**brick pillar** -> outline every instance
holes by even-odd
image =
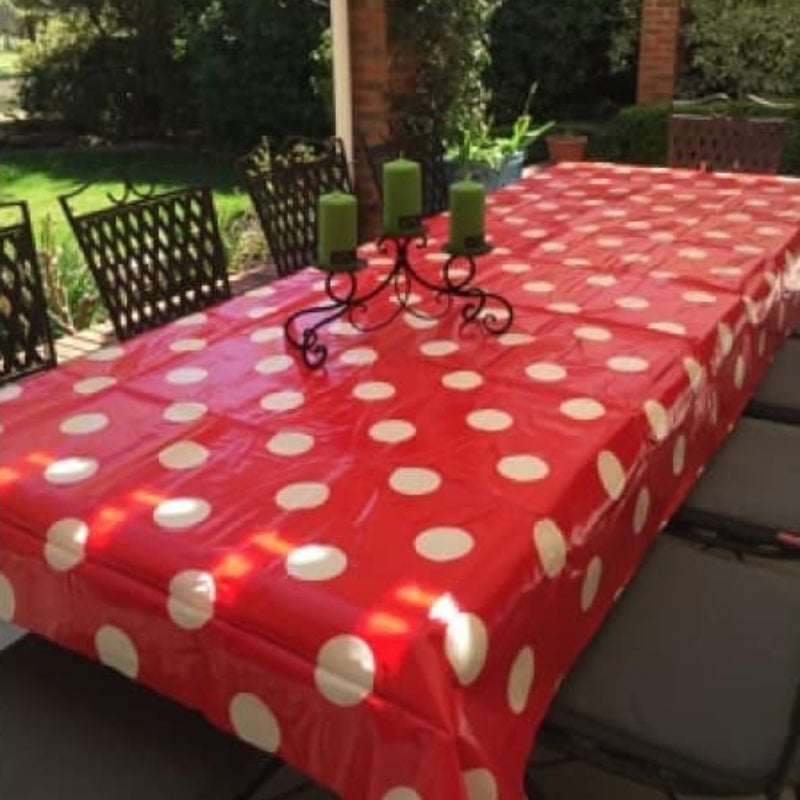
[[[680,27],[680,0],[643,0],[641,23],[637,88],[637,100],[638,104],[672,100],[675,92],[678,63],[678,51]]]
[[[386,0],[350,0],[349,7],[353,104],[353,122],[355,137],[355,187],[359,202],[360,229],[362,238],[368,238],[377,234],[379,222],[379,200],[368,165],[357,145],[361,137],[369,144],[385,142],[389,128],[390,100],[390,69],[388,24]]]

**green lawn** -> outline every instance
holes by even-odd
[[[71,235],[57,198],[88,182],[92,185],[73,201],[73,209],[92,210],[108,204],[107,191],[119,196],[122,182],[127,175],[138,185],[145,187],[152,184],[159,190],[199,184],[208,185],[213,191],[216,210],[223,228],[231,217],[249,207],[249,201],[237,184],[232,160],[194,152],[161,149],[126,152],[88,151],[19,152],[0,156],[0,200],[26,200],[29,204],[35,232],[39,237],[44,217],[51,217],[55,239],[60,240]]]
[[[0,76],[13,75],[18,71],[19,54],[17,52],[13,51],[0,50]]]

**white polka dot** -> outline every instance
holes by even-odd
[[[650,238],[654,241],[661,243],[669,243],[675,241],[675,235],[667,231],[659,231],[651,234]],[[670,213],[675,210],[671,207],[661,207],[664,208],[669,208],[672,210],[663,212],[665,213]]]
[[[86,356],[88,360],[103,362],[106,362],[116,360],[122,357],[126,351],[120,346],[112,345],[93,352]]]
[[[187,327],[201,325],[208,321],[208,317],[206,313],[202,312],[197,312],[176,320],[174,325]]]
[[[247,310],[246,315],[249,319],[260,319],[275,312],[276,308],[273,306],[255,306]]]
[[[209,503],[201,498],[191,497],[179,497],[163,501],[156,507],[153,513],[154,520],[160,527],[168,529],[183,529],[202,522],[211,514],[211,507]]]
[[[562,402],[559,407],[560,412],[571,419],[582,421],[596,420],[605,414],[605,407],[599,402],[591,398],[580,397],[570,399]]]
[[[651,270],[649,273],[649,277],[657,280],[666,281],[676,278],[676,274],[674,272],[667,270]]]
[[[602,274],[598,275],[587,276],[586,283],[593,286],[602,288],[609,287],[616,285],[618,281],[613,275]]]
[[[483,384],[483,377],[477,372],[465,370],[458,370],[446,374],[441,378],[442,383],[446,388],[465,391],[474,389]]]
[[[522,287],[525,291],[533,293],[547,293],[552,292],[555,288],[554,284],[546,281],[533,281],[527,282]]]
[[[547,237],[548,233],[545,229],[529,229],[522,232],[522,237],[530,239],[542,239]]]
[[[202,403],[196,402],[176,402],[167,407],[162,415],[165,420],[172,422],[189,422],[194,421],[206,414],[208,410],[207,406]]]
[[[409,313],[405,313],[402,318],[410,328],[421,330],[432,328],[438,324],[438,320],[433,318],[425,318]]]
[[[169,586],[169,596],[167,600],[167,608],[169,616],[178,627],[189,630],[199,629],[209,621],[213,616],[216,597],[216,586],[213,575],[204,571],[191,569],[177,573],[171,580]]]
[[[374,349],[366,347],[347,349],[341,354],[340,359],[343,363],[350,365],[368,365],[374,363],[378,358],[378,353]]]
[[[705,377],[705,369],[697,360],[688,356],[683,358],[683,365],[688,377],[691,389],[696,392],[700,389]]]
[[[526,374],[532,379],[541,382],[549,383],[561,381],[566,377],[567,373],[566,369],[558,364],[547,362],[537,362],[527,366],[525,369]]]
[[[316,544],[308,544],[295,549],[286,557],[286,570],[289,575],[299,580],[310,581],[323,581],[332,579],[342,574],[347,566],[347,557],[344,551],[332,545]]]
[[[555,303],[551,303],[546,306],[546,309],[553,312],[561,314],[577,314],[581,312],[581,307],[577,304],[570,302],[557,302]]]
[[[70,457],[52,462],[45,470],[44,477],[48,482],[58,485],[66,485],[83,481],[92,477],[97,471],[99,465],[96,459],[84,457]]]
[[[363,382],[356,385],[352,392],[353,396],[360,400],[367,401],[378,401],[387,399],[391,397],[395,394],[395,387],[388,382],[372,381],[370,382]]]
[[[509,707],[514,714],[522,714],[527,704],[535,673],[535,660],[533,648],[526,646],[519,651],[513,663],[509,674],[507,688],[507,700]]]
[[[303,405],[305,398],[302,392],[288,390],[270,393],[263,396],[260,401],[260,407],[266,411],[283,411],[295,409]]]
[[[407,467],[400,467],[393,471],[389,479],[389,485],[395,491],[401,494],[412,496],[419,496],[432,493],[439,489],[442,479],[438,472],[427,468]]]
[[[99,660],[107,666],[112,668],[131,679],[136,679],[139,669],[139,659],[137,650],[131,638],[120,628],[110,625],[104,625],[96,632],[94,640],[95,647]]]
[[[634,508],[632,525],[634,534],[638,535],[642,531],[647,520],[650,504],[650,495],[647,487],[642,487],[637,496]]]
[[[372,692],[376,668],[374,655],[367,642],[356,636],[344,634],[330,638],[317,653],[317,663],[314,676],[316,687],[324,697],[335,705],[347,707],[359,704]]]
[[[275,374],[286,370],[291,367],[293,360],[289,355],[282,354],[268,357],[261,360],[255,365],[255,370],[261,374],[266,375]]]
[[[116,379],[109,376],[99,376],[85,379],[76,382],[73,386],[73,391],[78,394],[85,395],[89,395],[97,393],[116,384]]]
[[[529,271],[533,268],[530,264],[517,262],[508,262],[501,265],[501,269],[506,272],[513,274],[521,274]]]
[[[687,440],[685,434],[680,434],[677,438],[673,447],[672,460],[672,468],[674,475],[678,476],[683,472],[685,464],[686,449],[687,445]]]
[[[16,600],[13,586],[8,578],[0,571],[0,620],[7,622],[12,621],[14,617],[16,608]]]
[[[583,267],[591,265],[591,261],[585,258],[570,257],[563,260],[564,265],[568,267]]]
[[[173,385],[185,385],[197,383],[203,381],[208,374],[206,369],[199,367],[182,367],[169,371],[166,376],[166,381]]]
[[[717,325],[717,332],[718,336],[717,341],[718,347],[722,356],[725,357],[730,354],[733,346],[733,333],[730,327],[725,323],[722,322]]]
[[[399,443],[415,437],[416,429],[414,425],[406,420],[398,419],[388,419],[373,424],[369,430],[369,437],[376,441],[391,444]]]
[[[643,220],[633,220],[635,221],[626,222],[624,226],[625,227],[630,230],[648,230],[653,226],[650,222]]]
[[[474,429],[487,432],[496,432],[508,429],[513,423],[513,417],[506,412],[498,409],[485,408],[476,410],[469,413],[467,417],[467,424]]]
[[[190,352],[202,350],[207,346],[206,340],[201,338],[184,338],[173,341],[169,346],[170,350],[174,352]]]
[[[708,252],[704,249],[692,247],[687,247],[678,249],[678,256],[690,260],[705,260],[708,256]]]
[[[314,445],[314,437],[308,434],[297,432],[284,431],[278,433],[271,437],[266,446],[268,451],[275,455],[284,456],[294,456],[303,454],[309,451]]]
[[[534,544],[544,571],[547,576],[551,578],[557,577],[565,567],[567,554],[567,544],[564,536],[558,525],[552,519],[544,519],[539,521],[534,525],[533,534]]]
[[[503,477],[516,482],[527,482],[543,480],[550,473],[549,465],[540,457],[527,454],[519,454],[501,458],[497,463],[496,468]]]
[[[761,307],[759,303],[749,296],[743,296],[742,299],[744,303],[748,320],[753,325],[758,325],[760,321]]]
[[[70,435],[77,435],[90,434],[104,429],[109,423],[109,419],[107,415],[102,413],[88,413],[73,416],[68,418],[61,423],[59,427],[62,433]]]
[[[585,613],[592,606],[596,598],[598,591],[602,574],[602,561],[598,556],[594,556],[591,560],[585,574],[581,589],[581,595],[580,600],[581,608]]]
[[[465,686],[472,684],[478,677],[484,666],[488,649],[488,632],[483,622],[477,615],[466,612],[458,612],[449,621],[446,627],[444,645],[446,656],[460,683]]]
[[[614,371],[624,373],[636,373],[646,371],[650,366],[648,361],[644,358],[632,356],[616,356],[611,358],[606,362],[608,367]]]
[[[737,390],[741,390],[744,384],[746,373],[746,363],[743,355],[739,354],[736,359],[734,371],[734,384]]]
[[[598,246],[604,249],[614,249],[622,247],[624,243],[624,240],[618,237],[599,237],[596,241]]]
[[[18,398],[22,393],[22,386],[11,384],[1,387],[0,388],[0,403],[4,403],[12,401]]]
[[[593,326],[582,326],[575,329],[573,333],[575,337],[583,340],[599,342],[608,341],[612,338],[612,334],[605,328]]]
[[[253,343],[259,344],[274,341],[284,336],[284,329],[278,326],[271,326],[269,327],[259,328],[249,335],[249,340]]]
[[[158,459],[164,468],[174,470],[182,470],[195,468],[203,464],[209,457],[209,450],[201,445],[189,440],[183,440],[174,443],[164,448],[159,452]]]
[[[532,335],[524,333],[515,333],[510,333],[503,334],[497,339],[503,346],[515,346],[529,344],[536,340]]]
[[[287,485],[277,492],[275,496],[275,502],[282,509],[288,511],[311,509],[319,507],[326,503],[330,495],[330,489],[325,483],[317,482],[298,482]]]
[[[279,725],[273,713],[260,698],[251,693],[238,693],[232,699],[229,705],[229,718],[237,737],[263,751],[274,753],[279,748],[281,740],[281,733]]]
[[[650,305],[649,301],[644,298],[635,296],[626,296],[615,299],[614,303],[621,308],[629,310],[640,310],[648,308]]]
[[[626,479],[625,471],[620,461],[614,453],[607,450],[602,450],[597,457],[597,468],[600,481],[609,497],[613,500],[618,500],[622,495],[625,487]]]
[[[459,349],[458,343],[450,340],[436,340],[424,343],[420,347],[420,351],[425,355],[433,357],[439,357],[449,355],[455,352]]]
[[[687,291],[682,294],[683,300],[689,303],[698,304],[711,304],[715,303],[717,299],[716,296],[710,293],[702,291]]]
[[[71,569],[84,560],[85,554],[85,546],[88,539],[89,529],[85,522],[79,519],[70,517],[61,519],[51,525],[47,531],[44,552],[45,559],[51,568],[58,571],[65,571]]]
[[[361,333],[358,328],[351,323],[339,320],[328,326],[328,331],[333,334],[339,336],[355,336]]]
[[[264,286],[262,287],[258,287],[250,290],[245,293],[247,297],[254,298],[262,298],[274,295],[276,291],[274,287],[268,286]]]
[[[405,786],[398,786],[391,789],[384,794],[381,800],[422,800],[419,794],[412,788]]]
[[[781,229],[773,226],[759,226],[756,230],[757,234],[762,236],[771,237],[780,236],[782,232]]]
[[[685,326],[679,323],[667,321],[655,321],[647,324],[647,328],[655,331],[674,335],[685,336],[687,333]]]
[[[414,544],[415,550],[420,556],[436,562],[445,562],[461,558],[469,553],[474,548],[474,540],[471,534],[462,528],[449,526],[440,526],[427,529],[419,534],[415,539]]]
[[[669,416],[667,411],[661,403],[656,400],[650,399],[644,402],[644,409],[653,437],[658,441],[663,441],[669,433]]]

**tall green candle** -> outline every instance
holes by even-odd
[[[421,224],[422,196],[421,168],[419,163],[402,158],[384,163],[382,173],[383,213],[383,233],[393,235],[413,234],[419,230]]]
[[[464,180],[452,184],[449,189],[450,230],[449,239],[450,251],[456,253],[473,253],[485,247],[485,187],[480,183],[469,180]]]
[[[317,266],[328,271],[336,271],[353,269],[356,259],[357,231],[357,207],[356,198],[350,194],[339,192],[319,195],[317,211]]]

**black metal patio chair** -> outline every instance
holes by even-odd
[[[0,689],[3,745],[0,749],[0,797],[16,800],[51,800],[58,798],[92,800],[247,800],[281,768],[282,761],[212,727],[198,714],[172,702],[103,666],[30,634],[0,651]]]
[[[279,152],[268,145],[257,148],[239,161],[241,179],[252,201],[278,275],[282,277],[313,264],[316,258],[317,231],[316,226],[317,203],[319,195],[335,191],[349,193],[353,192],[344,146],[340,139],[335,138],[322,142],[305,139],[294,139]]]
[[[795,770],[800,740],[800,594],[797,577],[760,562],[745,561],[671,537],[660,536],[606,622],[564,681],[541,728],[538,741],[544,747],[662,791],[674,798],[676,793],[707,796],[765,795],[770,800],[778,800],[787,784],[797,789],[800,776]],[[535,788],[537,772],[533,761],[527,778]]]
[[[80,214],[73,210],[71,203],[87,186],[59,198],[119,339],[124,340],[193,312],[197,312],[231,296],[223,249],[211,193],[207,187],[187,188],[160,194],[140,191],[127,182],[122,196],[107,195],[111,205],[99,210]]]
[[[23,202],[0,203],[0,316],[0,384],[16,380],[32,373],[55,366],[56,356],[49,322],[41,272],[35,248],[27,204]],[[12,222],[3,222],[10,214],[18,218]]]

